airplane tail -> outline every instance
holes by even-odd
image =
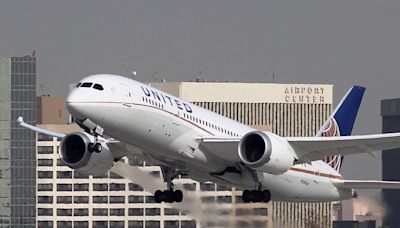
[[[365,87],[359,86],[353,86],[342,99],[341,101],[332,114],[328,119],[323,125],[316,135],[316,137],[348,136],[351,135],[355,120],[362,100],[363,95],[365,91]],[[334,156],[328,157],[324,160],[333,168],[339,172],[343,162],[343,156],[339,154]]]

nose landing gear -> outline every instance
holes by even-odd
[[[100,153],[102,149],[102,145],[98,142],[97,141],[96,139],[95,142],[96,143],[89,143],[88,146],[88,151],[92,153],[94,152],[99,153]]]

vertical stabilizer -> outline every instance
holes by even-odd
[[[355,120],[362,100],[363,95],[365,91],[365,87],[359,86],[353,86],[347,93],[343,98],[333,113],[323,125],[319,131],[316,135],[316,137],[348,136],[351,135]],[[334,155],[336,156],[327,157],[325,160],[328,164],[336,170],[339,171],[342,165],[343,159],[343,155]]]

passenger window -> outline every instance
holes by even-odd
[[[85,82],[87,83],[83,83],[81,86],[81,87],[85,87],[90,88],[91,87],[93,83]]]
[[[103,85],[97,84],[96,84],[92,87],[95,89],[100,90],[104,90],[102,86]]]

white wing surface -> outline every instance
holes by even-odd
[[[344,155],[363,153],[372,153],[376,151],[400,148],[400,133],[389,133],[387,134],[366,135],[360,136],[349,136],[327,137],[289,137],[285,138],[297,155],[298,163],[302,163],[320,160],[322,160],[327,156],[331,156],[339,154]],[[197,139],[200,141],[200,147],[204,148],[211,153],[225,160],[233,162],[240,162],[240,159],[238,155],[238,145],[241,138],[233,137],[202,137]]]
[[[400,182],[390,181],[385,181],[365,180],[338,180],[333,183],[338,187],[346,188],[363,189],[400,189]]]
[[[327,137],[291,137],[285,138],[292,147],[298,157],[299,162],[307,162],[324,159],[327,156],[337,155],[338,154],[345,155],[361,153],[372,153],[376,151],[392,149],[400,147],[400,133],[390,133],[386,134],[367,135],[359,136],[349,136]]]

